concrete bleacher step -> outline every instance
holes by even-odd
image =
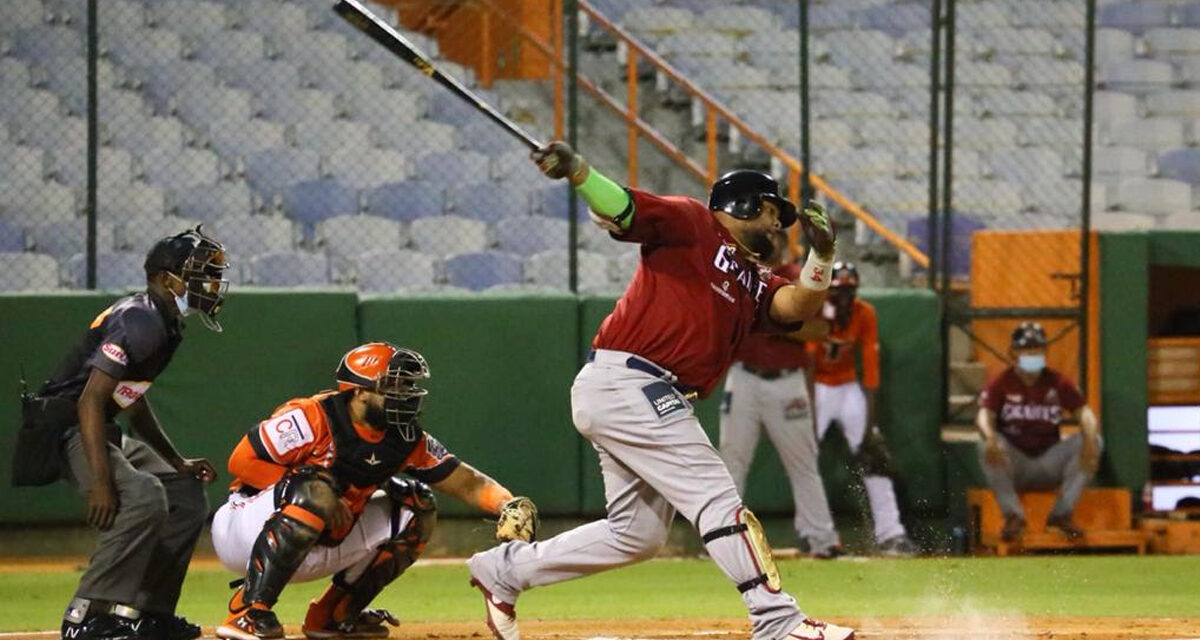
[[[966,395],[977,396],[986,383],[987,373],[985,365],[981,362],[975,361],[956,361],[952,360],[949,369],[950,376],[949,381],[949,387],[951,395]]]
[[[1045,521],[1057,497],[1056,492],[1027,492],[1020,494],[1026,520],[1026,529],[1020,541],[1009,543],[999,539],[1004,519],[992,491],[985,489],[971,489],[967,491],[968,515],[968,538],[976,555],[996,555],[1001,556],[1028,551],[1086,549],[1135,548],[1140,555],[1145,552],[1148,533],[1133,527],[1131,497],[1128,490],[1117,488],[1089,488],[1084,490],[1076,506],[1073,516],[1074,523],[1084,530],[1084,536],[1077,540],[1070,540],[1058,531],[1045,529]]]

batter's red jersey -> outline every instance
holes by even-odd
[[[861,351],[862,365],[862,383],[865,388],[876,389],[880,386],[878,324],[875,309],[870,303],[856,298],[853,303],[849,320],[844,327],[832,321],[830,335],[822,342],[810,343],[809,352],[815,359],[815,378],[818,383],[831,386],[849,383],[857,380],[855,346]]]
[[[1063,409],[1073,413],[1085,404],[1078,386],[1071,379],[1053,369],[1045,368],[1032,385],[1027,386],[1013,368],[1009,367],[987,385],[981,393],[979,405],[996,413],[996,428],[1011,445],[1032,456],[1038,456],[1060,440],[1059,428],[1063,417]]]
[[[760,370],[803,369],[807,367],[810,360],[804,343],[778,335],[759,333],[752,333],[746,337],[735,355],[735,360]],[[775,274],[794,283],[799,277],[800,273],[799,264],[789,263],[774,269]]]
[[[683,384],[697,389],[702,397],[710,393],[726,371],[743,339],[751,331],[785,331],[798,329],[803,323],[781,326],[770,319],[768,311],[776,291],[790,282],[736,255],[734,239],[703,204],[689,197],[659,196],[631,189],[635,212],[631,227],[615,239],[642,244],[641,260],[629,287],[601,326],[593,342],[593,348],[632,352],[673,372]]]

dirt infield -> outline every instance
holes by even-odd
[[[1037,639],[1074,640],[1200,640],[1200,619],[1062,618],[1017,618],[983,617],[969,619],[906,617],[862,620],[841,619],[836,622],[853,625],[859,631],[858,637],[867,640],[942,640],[983,639],[994,640]],[[522,637],[531,640],[728,640],[749,638],[749,629],[744,619],[662,619],[629,621],[597,620],[552,621],[522,620]],[[395,640],[481,640],[490,635],[482,622],[466,623],[405,623],[392,631],[391,638]],[[57,638],[59,634],[48,632],[39,634],[0,634],[0,639],[28,638],[34,640]],[[289,639],[303,639],[297,627],[288,627]],[[207,628],[205,638],[214,638],[211,628]]]

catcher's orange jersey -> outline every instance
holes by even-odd
[[[809,351],[815,361],[815,382],[831,386],[852,382],[857,380],[855,347],[862,351],[863,387],[874,389],[879,387],[879,344],[876,312],[871,303],[855,298],[848,323],[843,326],[835,322],[831,323],[831,334],[823,341],[809,343]]]
[[[372,478],[386,478],[401,471],[427,483],[436,483],[446,478],[460,463],[437,439],[416,428],[410,441],[403,439],[392,429],[384,431],[348,421],[348,414],[330,417],[329,401],[337,392],[324,392],[311,397],[294,399],[283,404],[242,438],[229,459],[228,469],[236,477],[230,489],[239,490],[244,488],[263,489],[277,483],[291,467],[313,465],[331,469],[343,490],[342,497],[356,517],[379,484],[373,479],[367,481],[341,473],[342,465],[334,465],[349,453],[339,450],[339,440],[343,449],[358,451],[363,447],[347,446],[361,444],[369,450],[371,456],[358,462],[361,468],[372,470]],[[339,423],[345,423],[340,441],[337,429]],[[351,425],[356,439],[348,432]]]

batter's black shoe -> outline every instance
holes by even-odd
[[[285,638],[283,628],[274,612],[268,609],[249,608],[235,614],[231,614],[227,620],[216,629],[216,637],[231,640],[244,640],[277,639]]]
[[[78,623],[74,623],[66,620],[62,623],[61,634],[62,640],[142,640],[138,635],[136,630],[130,626],[129,621],[109,613],[92,616]]]

